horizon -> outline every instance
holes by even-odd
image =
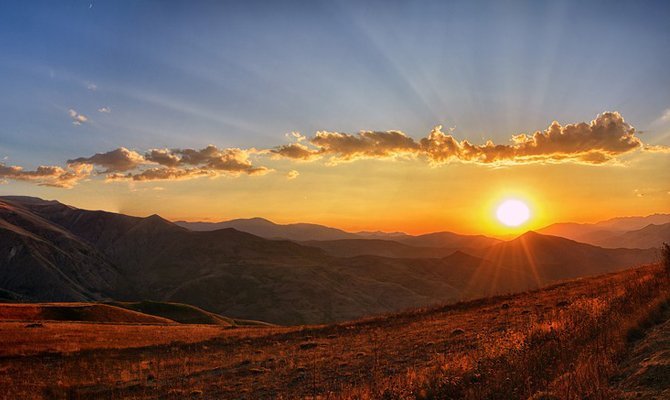
[[[7,95],[0,102],[0,194],[18,193],[57,200],[83,208],[97,208],[134,215],[157,213],[171,220],[219,220],[258,216],[279,222],[304,221],[351,230],[427,232],[445,230],[507,236],[562,221],[593,222],[622,215],[662,213],[670,208],[670,99],[668,75],[660,66],[670,63],[667,48],[669,6],[661,2],[642,5],[568,1],[545,4],[522,2],[423,2],[418,4],[354,2],[269,5],[262,2],[234,3],[205,1],[197,3],[74,1],[63,4],[40,2],[0,5],[0,48],[6,56],[0,64],[0,86]],[[495,215],[500,203],[516,199],[527,209],[523,221]],[[283,23],[297,16],[301,25]]]
[[[147,218],[156,215],[172,223],[195,223],[216,224],[239,220],[261,220],[278,225],[286,225],[303,224],[316,225],[340,230],[344,232],[356,234],[361,233],[404,234],[412,236],[417,236],[444,232],[453,233],[461,235],[481,235],[495,238],[505,240],[516,238],[530,232],[535,232],[555,225],[568,224],[590,225],[622,219],[647,218],[657,216],[669,216],[670,213],[664,213],[660,212],[643,215],[621,215],[602,220],[598,220],[587,222],[563,221],[557,221],[537,228],[529,229],[519,228],[511,232],[500,234],[488,234],[481,232],[464,232],[446,228],[438,231],[432,231],[412,232],[408,230],[400,230],[388,231],[371,228],[354,230],[334,225],[328,225],[304,220],[288,221],[278,221],[260,216],[241,217],[228,219],[212,220],[190,220],[169,218],[158,213],[140,214],[139,215],[122,213],[115,211],[97,208],[88,208],[76,207],[88,211],[102,211],[127,215],[140,218]],[[56,201],[68,206],[75,206],[72,204],[64,203],[56,199],[45,199],[37,197],[12,194],[1,194],[0,197],[24,197],[33,198],[45,201]],[[656,225],[653,222],[648,225]]]

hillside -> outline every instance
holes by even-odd
[[[436,258],[413,258],[421,253],[437,250],[392,243],[395,248],[411,249],[415,254],[393,254],[401,258],[364,255],[351,258],[345,249],[339,257],[331,247],[331,255],[320,249],[282,240],[269,240],[230,228],[211,231],[192,231],[176,225],[156,215],[141,218],[106,212],[82,210],[51,201],[29,198],[0,198],[6,211],[1,220],[14,234],[1,236],[6,241],[21,233],[23,243],[32,244],[20,255],[36,261],[18,264],[15,257],[0,258],[0,285],[5,297],[46,301],[104,299],[127,301],[147,300],[160,302],[189,304],[233,319],[260,320],[278,324],[303,324],[335,322],[427,305],[536,288],[559,280],[600,273],[655,260],[657,255],[652,250],[610,250],[536,234],[537,240],[519,240],[496,244],[484,249],[468,249],[469,255],[459,252]],[[32,274],[18,273],[25,266],[36,265]],[[436,240],[461,237],[441,234],[430,238]],[[3,246],[2,251],[11,252],[12,246]],[[38,273],[45,277],[31,281]],[[525,253],[533,255],[530,263]]]
[[[598,241],[603,247],[616,248],[659,248],[664,241],[670,243],[670,223],[660,224],[661,225],[652,224],[648,225],[641,229],[629,231],[622,234],[614,235],[609,236]]]
[[[183,325],[125,325],[44,323],[42,328],[27,328],[22,324],[0,322],[0,372],[0,384],[9,398],[36,399],[48,392],[51,397],[100,398],[237,398],[241,399],[326,397],[334,400],[369,399],[573,399],[590,398],[613,399],[619,389],[608,384],[616,373],[634,369],[648,351],[634,353],[630,365],[622,356],[627,353],[629,332],[638,332],[644,321],[670,297],[670,279],[657,265],[612,274],[575,280],[535,291],[409,311],[325,326],[226,329],[222,327]],[[641,388],[635,375],[621,384],[627,388]],[[662,370],[646,369],[652,375],[663,379]],[[648,379],[647,388],[658,381]],[[621,370],[615,362],[623,359]]]
[[[407,245],[393,240],[369,239],[343,239],[339,240],[322,241],[314,240],[299,242],[306,246],[316,247],[321,249],[333,256],[339,256],[346,255],[350,257],[365,255],[370,255],[393,258],[439,258],[447,256],[458,250],[457,248],[435,247],[423,247]]]
[[[133,284],[94,247],[68,231],[12,203],[0,201],[0,287],[5,293],[4,298],[26,298],[45,301],[72,301],[95,300],[116,297],[123,297],[133,292]]]
[[[493,261],[496,266],[523,273],[531,273],[540,282],[548,282],[588,275],[592,275],[619,270],[627,267],[657,260],[657,252],[651,249],[647,250],[625,249],[607,249],[583,243],[560,237],[545,235],[530,231],[510,241],[493,246],[482,255],[485,259]]]
[[[0,304],[0,321],[70,321],[104,323],[168,324],[175,324],[174,320],[104,304],[92,303],[33,303],[29,304]]]
[[[185,304],[148,301],[143,301],[139,302],[110,302],[109,305],[116,307],[139,312],[143,314],[161,317],[177,323],[186,324],[199,324],[216,325],[228,327],[239,326],[272,326],[269,324],[258,321],[234,319],[221,316],[201,309],[197,307]]]

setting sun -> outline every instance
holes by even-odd
[[[498,206],[496,213],[498,220],[506,226],[516,227],[527,221],[530,217],[530,211],[527,205],[522,201],[514,199],[510,199],[505,201]]]

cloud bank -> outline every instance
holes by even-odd
[[[668,146],[645,145],[636,134],[636,130],[617,112],[604,112],[589,122],[562,125],[554,121],[546,129],[529,134],[513,135],[508,143],[500,144],[488,141],[483,144],[475,144],[455,138],[452,131],[444,132],[441,126],[437,126],[425,137],[415,139],[400,131],[362,131],[355,134],[338,132],[318,131],[310,138],[295,132],[288,134],[291,143],[265,149],[219,148],[213,144],[200,149],[187,148],[179,149],[155,148],[142,153],[122,147],[106,152],[67,160],[66,167],[42,166],[33,171],[27,171],[17,166],[0,165],[0,179],[30,181],[43,185],[70,188],[91,175],[104,175],[107,182],[122,181],[171,181],[220,176],[262,175],[272,171],[269,167],[255,164],[255,160],[265,157],[305,162],[322,161],[329,165],[365,159],[393,160],[398,159],[419,159],[434,167],[456,162],[464,162],[485,165],[512,165],[532,163],[578,163],[595,165],[610,162],[625,154],[638,150],[668,154]],[[86,117],[70,109],[73,122],[86,122]],[[284,174],[287,179],[295,179],[300,173],[292,168]]]
[[[612,160],[618,156],[642,147],[642,142],[635,134],[635,129],[624,121],[623,117],[617,112],[605,112],[589,123],[570,124],[563,126],[555,121],[546,129],[529,135],[525,134],[513,135],[509,144],[495,144],[491,140],[481,145],[472,144],[466,140],[459,141],[451,133],[444,133],[441,126],[435,127],[426,137],[416,140],[399,131],[363,131],[356,134],[318,131],[313,138],[306,139],[311,147],[298,142],[276,147],[270,151],[276,156],[307,161],[326,156],[332,164],[359,159],[382,159],[412,157],[420,157],[425,159],[432,165],[440,165],[455,161],[488,164],[519,164],[533,162],[578,162],[590,164],[601,164]]]

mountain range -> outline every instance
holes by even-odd
[[[264,231],[271,239],[238,230],[247,227],[269,226],[266,220],[254,220],[219,229],[192,230],[154,215],[143,218],[108,212],[83,210],[56,202],[27,197],[0,196],[0,297],[10,301],[152,301],[186,303],[232,318],[260,320],[278,324],[299,324],[332,322],[438,303],[530,289],[561,280],[622,269],[633,265],[655,261],[658,253],[653,249],[607,249],[559,237],[530,232],[508,242],[480,236],[445,232],[420,236],[355,234],[311,224],[278,225]],[[280,239],[286,232],[290,232],[292,240]]]
[[[569,223],[557,223],[538,230],[539,233],[560,236],[586,243],[609,248],[657,248],[664,242],[670,242],[670,214],[655,214],[644,217],[620,217],[591,224]]]

